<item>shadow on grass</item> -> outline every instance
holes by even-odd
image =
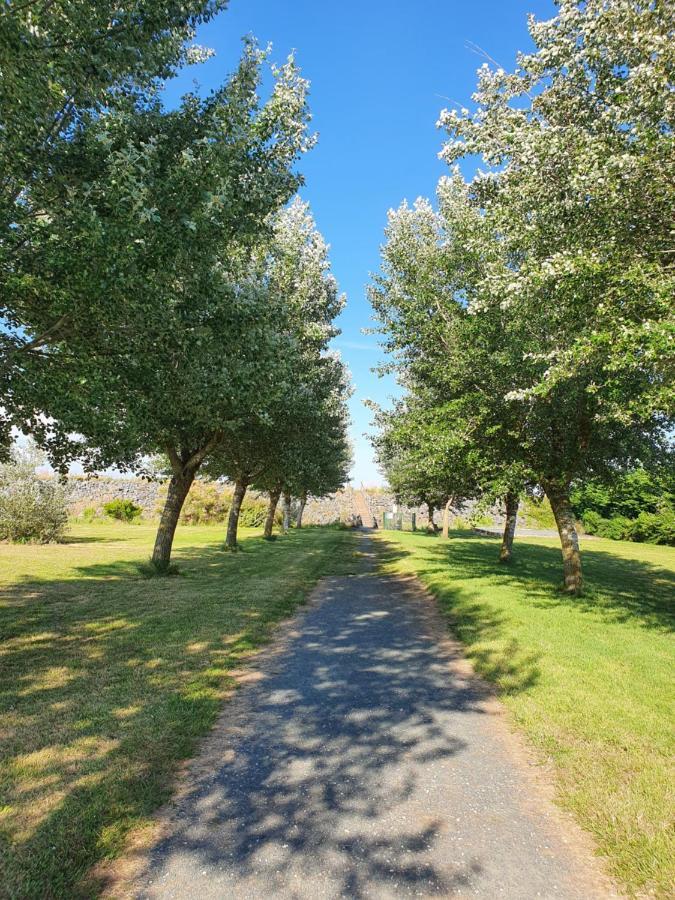
[[[673,597],[675,593],[675,573],[663,567],[642,561],[623,558],[607,550],[584,549],[582,553],[587,589],[582,597],[568,597],[558,590],[561,578],[561,556],[559,547],[519,540],[514,548],[514,561],[508,566],[498,564],[499,540],[463,531],[452,534],[448,542],[423,533],[416,535],[415,546],[418,555],[412,568],[438,599],[451,629],[467,648],[477,670],[507,693],[520,693],[535,685],[540,678],[539,655],[524,650],[515,638],[507,639],[507,622],[491,598],[491,588],[504,587],[516,592],[519,602],[543,608],[570,606],[610,623],[633,621],[642,627],[664,630],[673,628]],[[381,563],[394,565],[412,555],[405,542],[389,541],[379,541]]]
[[[675,594],[675,571],[646,561],[625,558],[609,550],[583,547],[582,562],[584,568],[585,590],[581,597],[572,597],[559,591],[563,571],[559,546],[548,546],[522,539],[516,539],[513,562],[508,567],[497,563],[499,539],[458,531],[449,542],[430,540],[424,545],[424,559],[418,572],[429,583],[436,576],[449,573],[465,584],[475,579],[500,584],[507,583],[521,591],[523,601],[546,607],[568,606],[601,616],[612,622],[635,621],[645,627],[671,630],[675,624],[675,611],[672,599]],[[466,589],[463,585],[462,592],[466,597]]]
[[[475,566],[477,559],[487,564],[480,554],[473,555],[474,534],[463,531],[453,535],[451,543],[424,532],[416,533],[416,537],[423,538],[424,556],[414,568],[415,572],[438,599],[441,610],[447,620],[451,630],[468,649],[476,670],[484,677],[498,685],[502,691],[509,693],[523,692],[536,684],[540,676],[539,654],[525,653],[514,638],[504,646],[484,646],[488,643],[498,641],[503,634],[505,619],[493,606],[486,602],[484,589],[471,590],[458,582],[469,577],[481,577]],[[400,543],[387,540],[384,533],[378,543],[380,563],[384,566],[393,565],[412,554]],[[459,559],[457,553],[465,538],[469,546],[461,549]],[[491,570],[498,569],[493,556]],[[456,573],[457,581],[447,577]]]
[[[221,552],[221,542],[179,548],[175,556],[186,578],[144,580],[136,568],[142,557],[79,566],[72,579],[26,579],[0,593],[0,740],[0,870],[2,874],[1,896],[93,896],[97,891],[81,881],[92,864],[119,851],[128,832],[167,798],[177,762],[193,753],[196,740],[208,731],[234,681],[230,673],[268,637],[274,624],[300,604],[319,576],[340,569],[339,556],[350,557],[349,537],[303,529],[303,534],[270,545],[256,538],[244,538],[245,552],[234,556]]]

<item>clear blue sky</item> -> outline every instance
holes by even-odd
[[[446,168],[436,159],[444,137],[435,124],[443,106],[470,106],[478,66],[484,61],[468,44],[476,44],[506,69],[512,67],[516,51],[531,48],[525,20],[530,11],[538,18],[548,18],[556,12],[553,0],[419,0],[415,3],[396,0],[345,0],[333,3],[314,0],[231,0],[229,9],[198,32],[198,42],[216,50],[214,59],[185,71],[165,89],[169,105],[197,83],[203,92],[218,85],[235,66],[244,34],[254,34],[262,45],[273,43],[273,59],[281,61],[294,49],[303,73],[311,82],[310,102],[319,144],[301,163],[306,183],[301,195],[310,202],[319,227],[330,244],[333,270],[349,301],[339,323],[343,333],[335,343],[351,369],[355,390],[351,405],[355,465],[351,476],[356,483],[381,483],[366,436],[371,416],[362,404],[365,397],[384,402],[396,389],[390,380],[379,379],[370,371],[380,358],[376,338],[360,332],[372,322],[365,290],[371,272],[377,269],[387,210],[419,196],[433,196],[436,182]]]

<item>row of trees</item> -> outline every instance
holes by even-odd
[[[5,445],[13,426],[33,436],[60,472],[78,457],[89,471],[114,466],[143,474],[148,457],[160,453],[170,462],[170,483],[153,554],[157,569],[167,568],[181,507],[198,472],[208,464],[210,474],[232,479],[239,501],[249,484],[303,494],[335,490],[345,479],[349,455],[346,436],[347,375],[341,363],[326,351],[343,301],[329,270],[327,248],[305,205],[294,197],[302,182],[295,165],[315,140],[308,131],[307,85],[293,59],[271,70],[272,90],[260,97],[269,55],[249,39],[235,73],[205,98],[190,93],[170,112],[161,104],[160,84],[181,65],[208,54],[188,44],[195,27],[226,6],[223,2],[162,3],[97,0],[85,9],[49,4],[10,4],[1,11],[0,160],[3,166],[0,233],[0,339]],[[236,547],[237,503],[233,503],[227,545]]]
[[[633,466],[665,461],[673,422],[673,330],[675,170],[672,79],[675,61],[669,4],[634,0],[560,0],[555,19],[528,23],[535,50],[519,56],[513,73],[485,64],[480,70],[474,110],[445,111],[439,122],[451,135],[440,155],[454,168],[438,184],[436,207],[424,199],[390,213],[382,269],[371,290],[372,305],[395,371],[407,392],[391,411],[377,411],[379,459],[394,489],[406,500],[441,506],[469,497],[503,498],[508,513],[502,559],[509,560],[519,496],[526,489],[543,489],[551,502],[562,544],[565,589],[573,594],[582,590],[582,569],[569,490],[582,478],[610,480]],[[478,156],[486,168],[467,180],[457,162]]]

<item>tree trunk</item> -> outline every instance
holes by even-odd
[[[433,519],[434,507],[431,503],[427,503],[428,511],[428,522],[427,531],[430,533],[435,534],[436,530]]]
[[[442,536],[445,540],[449,538],[449,525],[450,511],[452,503],[452,498],[449,498],[445,504],[443,517]]]
[[[283,505],[283,531],[286,535],[290,527],[291,519],[291,496],[288,491],[284,491],[283,496],[284,500]]]
[[[229,514],[225,545],[227,550],[237,551],[237,537],[239,517],[243,500],[248,486],[248,481],[244,478],[238,478],[235,483],[235,487],[233,495],[232,504]]]
[[[296,528],[298,529],[302,528],[302,520],[307,499],[307,493],[303,492],[300,497],[300,501],[299,506],[296,523]]]
[[[502,543],[500,551],[499,561],[506,564],[511,562],[512,556],[512,548],[516,527],[519,502],[519,497],[517,493],[513,492],[508,492],[505,499],[506,511],[506,518]]]
[[[179,475],[174,474],[169,482],[166,500],[162,511],[151,560],[154,567],[159,571],[166,571],[169,566],[174,535],[185,500],[196,475],[196,469],[191,469],[186,473]]]
[[[545,490],[555,517],[561,543],[563,561],[564,589],[566,593],[577,595],[581,593],[583,588],[582,570],[578,539],[575,525],[575,521],[569,499],[569,486],[544,485]]]
[[[264,528],[264,537],[268,539],[272,537],[275,515],[281,493],[281,485],[270,491],[269,497],[269,506]]]

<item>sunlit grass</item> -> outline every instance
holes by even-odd
[[[353,539],[350,533],[326,529],[305,529],[268,544],[255,531],[242,531],[242,552],[234,555],[222,552],[223,527],[184,527],[177,532],[175,557],[181,572],[180,577],[147,579],[139,576],[138,565],[149,557],[154,526],[111,524],[73,525],[66,545],[0,547],[0,897],[43,897],[95,896],[97,886],[87,878],[93,863],[119,854],[130,832],[143,824],[168,796],[178,762],[193,753],[197,739],[208,731],[234,682],[231,672],[268,638],[273,624],[292,612],[320,576],[351,566]]]
[[[560,548],[554,539],[523,539],[516,544],[514,565],[507,568],[497,564],[498,541],[458,531],[450,541],[419,534],[381,533],[384,568],[400,572],[415,572],[439,599],[454,632],[462,640],[478,672],[498,684],[515,720],[539,749],[555,764],[559,799],[593,835],[610,868],[631,892],[652,891],[663,898],[673,896],[673,837],[673,678],[675,654],[672,632],[675,591],[675,549],[601,540],[583,542],[587,589],[583,598],[569,599],[556,591],[561,578]]]

